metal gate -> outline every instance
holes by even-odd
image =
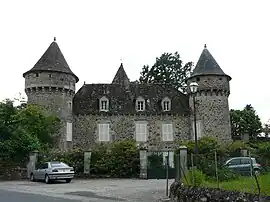
[[[147,163],[148,161],[147,170],[147,178],[150,179],[166,179],[166,178],[167,168],[168,170],[168,177],[169,179],[173,179],[175,178],[175,174],[174,157],[174,152],[172,151],[150,151],[149,150],[147,159],[148,158]],[[168,161],[168,165],[167,167],[167,163]]]

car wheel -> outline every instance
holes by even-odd
[[[48,184],[50,183],[50,179],[48,175],[46,173],[45,178],[45,183]]]
[[[70,183],[72,179],[66,179],[66,183]]]
[[[31,173],[30,177],[30,181],[35,182],[35,178],[33,173]]]

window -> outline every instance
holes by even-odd
[[[100,111],[108,111],[109,109],[109,102],[108,98],[106,98],[105,96],[101,98],[100,101]]]
[[[66,128],[67,132],[66,141],[72,141],[72,123],[71,122],[67,122],[67,130]]]
[[[49,78],[52,78],[52,74],[49,74]]]
[[[142,97],[138,97],[136,101],[136,110],[139,111],[144,111],[145,109],[145,101]]]
[[[68,105],[69,108],[72,109],[72,102],[69,102]]]
[[[226,164],[231,165],[240,165],[240,159],[233,159],[231,160]]]
[[[171,100],[167,97],[166,97],[162,100],[161,105],[162,103],[162,110],[165,111],[170,111],[171,109]]]
[[[36,73],[36,77],[39,77],[39,73]]]
[[[136,141],[139,142],[146,142],[147,140],[147,123],[136,123],[136,129],[135,133]]]
[[[103,124],[99,124],[98,127],[98,140],[101,142],[106,142],[110,141],[109,130],[109,123],[101,123]]]
[[[197,132],[197,139],[200,139],[202,136],[202,123],[199,119],[198,121],[197,119],[196,124],[197,128],[196,126]],[[195,141],[195,136],[194,125],[194,121],[192,121],[192,128],[193,138]]]
[[[165,141],[173,141],[174,137],[173,139],[173,124],[162,124],[162,140]]]
[[[167,161],[166,163],[167,159],[165,158],[168,156],[169,160],[168,158],[169,167],[172,168],[174,168],[174,152],[172,151],[168,151],[170,152],[165,151],[164,153],[163,151],[163,165],[166,165]],[[168,154],[168,152],[169,153],[169,157]]]

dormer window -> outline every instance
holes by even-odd
[[[162,110],[165,111],[170,111],[171,109],[171,100],[167,97],[166,97],[162,100],[161,104],[162,106]]]
[[[139,111],[144,111],[145,109],[145,101],[142,97],[138,97],[136,101],[136,110]]]
[[[99,103],[100,107],[100,111],[108,111],[109,109],[109,102],[108,98],[104,96],[104,97],[101,98]]]

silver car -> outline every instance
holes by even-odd
[[[37,167],[37,169],[33,171],[30,175],[30,180],[33,181],[40,180],[44,180],[48,185],[51,181],[56,180],[66,180],[67,184],[68,182],[69,184],[74,177],[74,168],[69,166],[66,164],[62,162],[54,161],[50,162],[48,162],[44,163]]]

